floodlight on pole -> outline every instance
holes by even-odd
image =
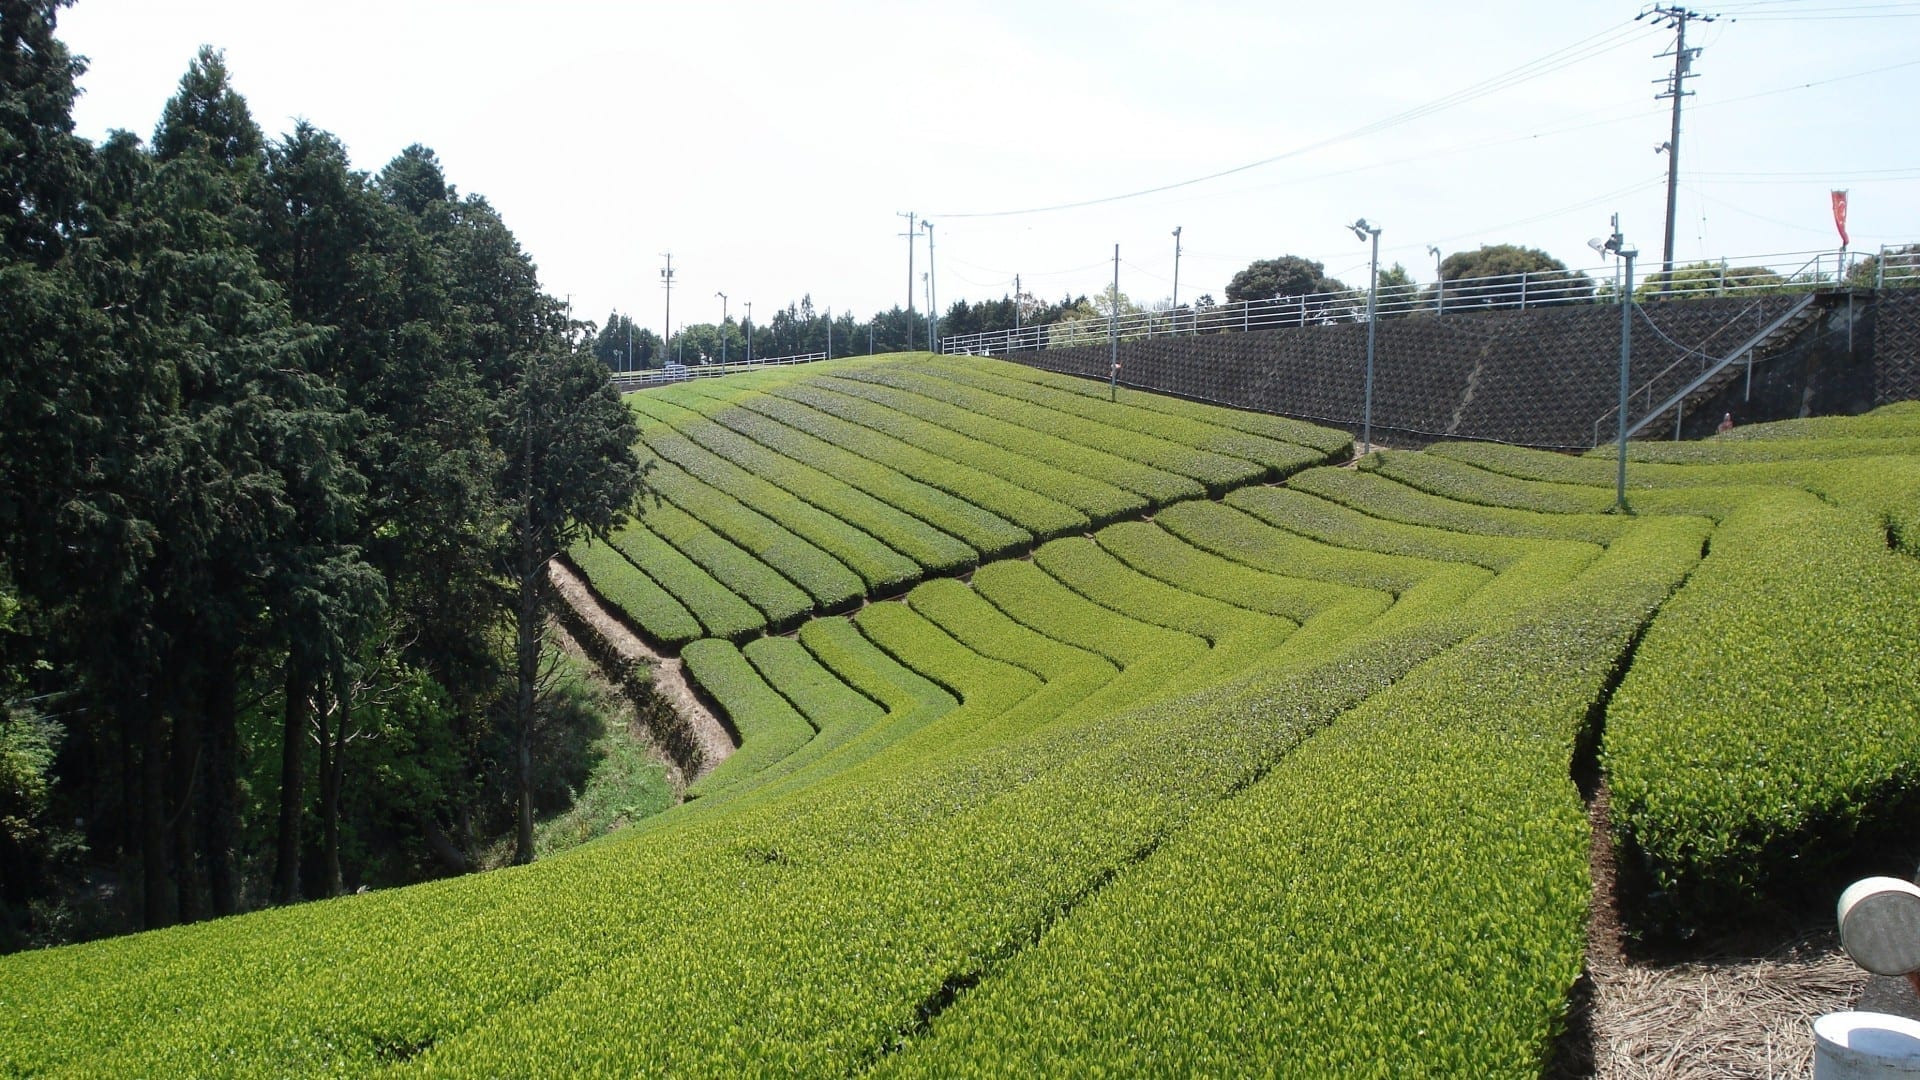
[[[1626,497],[1626,475],[1632,314],[1634,309],[1633,290],[1633,266],[1638,250],[1627,246],[1619,229],[1618,214],[1613,215],[1613,233],[1605,239],[1596,238],[1589,241],[1589,246],[1602,255],[1619,257],[1624,273],[1624,284],[1621,290],[1620,346],[1618,380],[1618,403],[1616,509],[1622,513],[1630,512]]]
[[[1371,242],[1370,279],[1366,319],[1368,327],[1364,392],[1362,456],[1371,452],[1371,402],[1373,394],[1373,377],[1375,354],[1378,264],[1378,244],[1381,228],[1369,225],[1365,218],[1360,218],[1350,227],[1358,239]]]
[[[1183,226],[1176,226],[1172,231],[1172,235],[1175,241],[1175,248],[1173,266],[1172,298],[1170,306],[1174,314],[1174,318],[1177,319],[1178,301],[1179,267],[1182,252],[1181,239]]]
[[[728,295],[718,291],[714,295],[723,300],[723,317],[719,329],[719,333],[721,349],[721,363],[725,365],[727,354],[727,307]]]

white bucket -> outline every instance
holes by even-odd
[[[1815,1040],[1814,1080],[1885,1080],[1920,1077],[1920,1022],[1897,1016],[1867,1012],[1839,1012],[1820,1016],[1813,1021]]]

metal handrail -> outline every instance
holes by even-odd
[[[1816,296],[1811,293],[1803,296],[1784,312],[1751,337],[1746,343],[1722,357],[1685,386],[1670,396],[1657,409],[1652,409],[1638,421],[1629,425],[1627,433],[1629,437],[1636,435],[1654,418],[1665,414],[1668,409],[1675,406],[1742,355],[1750,353],[1783,327],[1789,324],[1814,303]]]
[[[811,352],[731,363],[686,365],[671,362],[664,368],[639,372],[615,373],[610,376],[617,388],[625,390],[692,379],[717,377],[767,368],[814,362],[828,358],[825,352]]]
[[[1193,334],[1364,322],[1367,293],[1363,288],[1341,291],[1132,313],[1110,323],[1104,315],[978,334],[943,337],[942,352],[993,355],[1041,349],[1106,343],[1112,333],[1127,342],[1172,334]],[[1376,317],[1393,318],[1419,313],[1442,316],[1496,309],[1530,308],[1612,301],[1612,266],[1445,280],[1443,289],[1415,284],[1384,286],[1377,297]],[[1803,292],[1841,284],[1863,256],[1858,252],[1822,250],[1721,258],[1716,277],[1702,277],[1711,261],[1684,264],[1673,271],[1671,286],[1664,285],[1665,273],[1655,273],[1643,288],[1667,300],[1709,297]],[[1876,256],[1876,286],[1888,278],[1920,285],[1920,245],[1882,246]],[[1751,268],[1765,271],[1767,276],[1736,273]]]

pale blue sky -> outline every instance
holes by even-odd
[[[815,3],[366,0],[82,0],[62,14],[61,37],[92,62],[76,118],[88,138],[120,126],[146,136],[199,43],[223,47],[236,84],[270,136],[303,117],[343,138],[359,167],[373,172],[411,141],[434,147],[458,188],[489,197],[539,264],[544,285],[596,321],[616,307],[661,328],[660,252],[674,252],[674,323],[717,320],[723,290],[737,319],[750,299],[760,320],[799,296],[862,316],[907,299],[903,210],[934,218],[938,303],[1001,296],[1017,273],[1043,299],[1104,288],[1120,243],[1122,291],[1149,303],[1171,293],[1174,226],[1183,227],[1180,295],[1219,294],[1247,261],[1292,252],[1325,261],[1329,274],[1363,284],[1367,250],[1344,226],[1361,215],[1382,226],[1382,260],[1432,280],[1431,243],[1449,251],[1505,241],[1543,248],[1577,268],[1596,264],[1585,244],[1617,210],[1645,265],[1658,262],[1663,218],[1667,104],[1654,101],[1672,34],[1635,20],[1639,4],[1611,2],[1102,3],[993,0],[931,4],[836,0]],[[1850,188],[1853,248],[1920,241],[1920,4],[1878,0],[1728,0],[1717,23],[1690,25],[1689,45],[1701,45],[1683,136],[1676,259],[1836,248],[1827,190]],[[1073,209],[999,217],[965,216],[1091,200],[1169,184],[1269,158],[1281,160],[1171,191]]]

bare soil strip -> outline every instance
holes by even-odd
[[[550,578],[558,596],[584,624],[596,634],[609,652],[632,664],[645,664],[649,671],[653,693],[670,707],[683,731],[691,738],[698,761],[679,761],[688,783],[706,774],[733,753],[737,745],[726,727],[698,696],[687,679],[681,659],[658,654],[622,620],[606,608],[574,570],[558,559],[550,563]],[[663,732],[650,732],[653,741],[667,747],[676,742]]]
[[[1710,955],[1678,961],[1657,961],[1629,954],[1618,908],[1607,789],[1603,783],[1588,807],[1594,836],[1591,860],[1593,888],[1586,975],[1576,992],[1572,1039],[1550,1077],[1594,1076],[1603,1080],[1647,1080],[1675,1078],[1800,1078],[1811,1075],[1813,1054],[1812,1019],[1825,1013],[1853,1008],[1870,977],[1843,954],[1832,929],[1805,934],[1760,955]]]

